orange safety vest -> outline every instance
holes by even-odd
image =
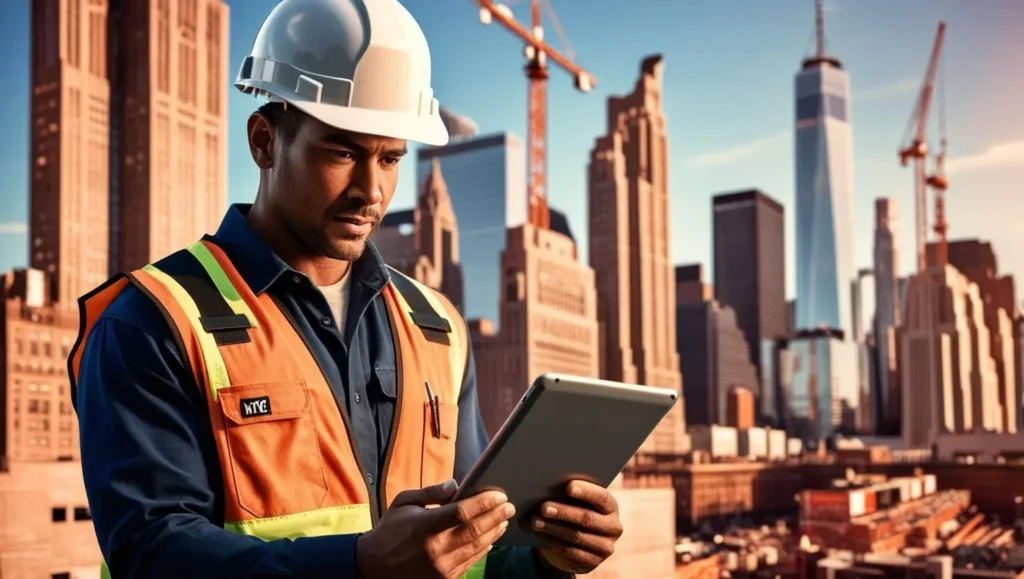
[[[72,384],[77,383],[83,350],[96,320],[130,282],[151,298],[164,313],[206,399],[222,468],[225,529],[267,540],[365,532],[376,523],[377,515],[371,511],[368,483],[352,441],[352,427],[302,335],[270,294],[255,295],[223,251],[207,238],[184,250],[197,259],[206,275],[164,273],[156,264],[116,277],[79,300],[83,323],[69,361]],[[385,458],[378,500],[383,511],[401,491],[437,484],[453,477],[458,419],[458,400],[467,358],[467,331],[460,315],[445,297],[392,269],[391,280],[380,294],[386,303],[396,351],[398,387],[394,423]],[[463,577],[483,579],[485,559]],[[436,399],[431,402],[426,384]]]

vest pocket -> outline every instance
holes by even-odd
[[[320,508],[328,492],[316,428],[315,416],[307,386],[302,380],[261,384],[234,386],[217,391],[224,418],[224,435],[229,456],[221,456],[224,477],[231,476],[239,507],[259,518],[302,512]]]
[[[424,487],[441,483],[453,477],[455,458],[455,441],[457,436],[458,420],[458,404],[438,402],[438,413],[440,425],[440,434],[436,431],[432,411],[429,403],[424,406],[423,453],[421,471],[421,486]]]

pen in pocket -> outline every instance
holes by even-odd
[[[439,399],[434,394],[428,382],[425,382],[425,386],[429,405],[432,423],[432,430],[435,438],[441,438],[441,425],[439,413]]]

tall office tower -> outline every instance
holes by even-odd
[[[757,389],[757,370],[750,358],[750,351],[744,334],[738,324],[734,310],[713,299],[695,295],[691,291],[684,292],[697,299],[678,302],[676,306],[677,345],[681,369],[688,393],[685,410],[686,424],[729,424],[729,399],[734,388],[740,388],[751,394]],[[703,286],[702,279],[686,279],[693,274],[700,275],[700,265],[677,266],[678,285],[693,287],[695,283]]]
[[[853,234],[853,168],[848,76],[839,60],[826,54],[822,6],[819,0],[816,4],[817,53],[803,61],[802,69],[795,77],[796,104],[795,108],[796,266],[797,295],[795,318],[795,331],[823,331],[835,344],[815,349],[818,362],[832,371],[818,378],[816,387],[820,392],[829,391],[829,397],[857,406],[856,348],[850,338],[851,324],[850,284],[855,276]]]
[[[908,278],[907,304],[900,333],[901,340],[899,365],[902,387],[902,432],[905,445],[909,448],[929,448],[938,434],[999,430],[1001,414],[998,389],[998,377],[989,347],[990,337],[984,319],[983,302],[978,286],[950,265],[932,264],[927,269]]]
[[[108,279],[108,189],[110,86],[107,53],[107,1],[87,2],[80,0],[33,0],[31,7],[31,59],[30,214],[30,266],[48,273],[52,280],[49,299],[60,305],[74,308],[78,298]]]
[[[1013,433],[1018,429],[1021,398],[1016,366],[1019,335],[1014,279],[1012,275],[1000,276],[997,259],[991,243],[975,239],[949,241],[947,252],[949,263],[979,287],[984,310],[985,323],[991,337],[991,351],[996,367],[999,383],[998,390],[1000,404],[1003,412],[1002,421],[1005,431]],[[929,253],[933,251],[930,244]]]
[[[898,373],[896,365],[895,347],[890,340],[894,329],[900,325],[900,293],[897,273],[898,267],[897,207],[894,199],[882,197],[875,200],[874,268],[875,278],[875,311],[874,332],[877,355],[877,387],[874,393],[875,403],[875,418],[879,434],[893,435],[899,433],[899,400]]]
[[[852,337],[857,349],[858,379],[857,388],[859,405],[856,420],[857,431],[863,433],[874,433],[876,428],[875,414],[877,382],[876,340],[873,329],[875,316],[875,279],[873,270],[865,268],[858,271],[851,288],[852,318]]]
[[[508,230],[506,248],[501,254],[500,330],[495,332],[489,319],[477,320],[470,323],[479,385],[479,402],[484,423],[490,435],[494,436],[537,375],[548,371],[594,377],[598,375],[598,334],[593,270],[579,262],[575,243],[569,237],[558,232],[524,224]]]
[[[766,379],[771,381],[774,345],[776,340],[788,335],[785,284],[785,244],[784,209],[782,205],[758,189],[717,195],[712,200],[713,229],[714,289],[717,300],[735,311],[738,325],[743,330],[750,352],[750,358],[758,368],[759,384],[749,386],[762,402],[769,402],[759,394]],[[759,406],[758,416],[763,416],[768,410]]]
[[[596,275],[599,303],[598,318],[602,327],[602,378],[675,389],[682,398],[682,383],[676,346],[675,316],[665,314],[675,311],[674,275],[669,242],[668,140],[662,108],[662,56],[656,55],[644,59],[633,93],[623,97],[609,97],[607,135],[598,138],[590,154],[589,179],[589,258]],[[676,405],[644,446],[644,451],[672,453],[687,447],[682,403]]]
[[[112,86],[118,87],[111,104],[111,153],[113,157],[110,192],[111,214],[111,269],[117,272],[137,268],[195,242],[202,234],[214,232],[223,216],[226,200],[227,142],[228,8],[223,0],[110,0]]]
[[[414,215],[415,249],[418,256],[413,273],[414,277],[427,285],[438,289],[461,311],[463,302],[464,282],[459,257],[459,243],[458,226],[446,185],[441,172],[439,160],[435,158],[431,172],[422,185]]]
[[[423,147],[417,151],[416,184],[420,188],[430,174],[435,160],[439,160],[457,220],[460,225],[460,258],[466,283],[463,310],[466,319],[483,318],[495,321],[499,318],[500,272],[497,259],[505,246],[507,229],[521,225],[526,220],[526,167],[524,143],[510,132],[462,138],[442,147]]]

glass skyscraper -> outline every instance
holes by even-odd
[[[526,160],[524,142],[509,132],[458,139],[445,146],[419,148],[417,155],[416,182],[418,191],[430,172],[432,159],[438,158],[456,216],[459,230],[459,252],[464,281],[464,315],[465,319],[486,318],[498,323],[500,256],[505,245],[507,228],[520,225],[526,220]]]
[[[829,413],[842,402],[857,406],[857,352],[853,340],[851,289],[855,276],[853,234],[853,194],[851,116],[849,97],[849,79],[839,60],[825,54],[822,14],[818,8],[818,50],[816,55],[805,60],[795,79],[796,104],[795,111],[796,258],[797,288],[794,329],[798,332],[826,332],[815,334],[814,364],[801,363],[799,372],[819,371],[814,378],[795,376],[795,387],[815,385],[805,393],[815,398],[807,407],[817,407],[816,418],[820,422],[819,435],[829,435],[841,413]]]

